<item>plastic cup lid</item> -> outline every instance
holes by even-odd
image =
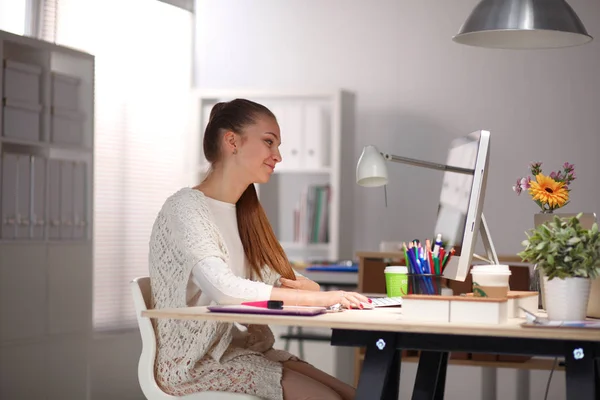
[[[387,266],[384,271],[384,273],[398,273],[407,274],[408,272],[408,268],[405,266]]]
[[[508,265],[474,265],[471,271],[472,274],[478,274],[499,275],[512,275]]]

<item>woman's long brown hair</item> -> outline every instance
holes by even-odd
[[[271,225],[258,198],[254,184],[250,184],[243,193],[236,205],[237,222],[240,238],[247,258],[255,275],[262,279],[262,271],[265,266],[272,269],[285,278],[295,279],[295,275],[284,251],[275,235]],[[231,131],[244,136],[244,128],[255,123],[258,117],[264,116],[276,119],[273,113],[265,106],[245,99],[236,99],[229,102],[218,103],[213,106],[203,139],[203,148],[206,159],[213,165],[221,159],[222,153],[221,146],[223,133]]]

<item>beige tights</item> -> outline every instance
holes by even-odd
[[[297,361],[288,361],[283,363],[283,372],[282,383],[284,400],[350,400],[354,399],[355,393],[355,389],[326,373],[316,368],[309,364]]]

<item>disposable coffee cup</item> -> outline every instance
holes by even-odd
[[[511,273],[508,265],[475,265],[471,271],[473,283],[473,295],[476,297],[503,298],[507,297],[509,286],[509,280]]]
[[[408,268],[405,266],[387,266],[384,271],[386,283],[386,291],[388,297],[400,297],[406,295],[408,292]]]

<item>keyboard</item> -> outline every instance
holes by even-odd
[[[401,306],[402,304],[402,297],[370,297],[371,303],[374,307],[382,307]]]

